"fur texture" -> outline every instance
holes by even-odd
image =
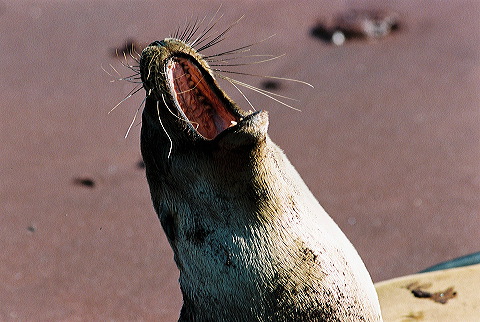
[[[206,62],[189,46],[178,40],[168,39],[153,44],[144,50],[141,60],[142,79],[147,93],[141,132],[141,147],[153,204],[175,255],[175,260],[180,272],[179,280],[184,301],[180,321],[381,321],[380,309],[374,286],[360,257],[342,232],[322,208],[281,150],[272,142],[267,133],[269,115],[264,111],[249,114],[243,111],[219,88]],[[222,131],[213,139],[206,139],[200,135],[182,111],[168,80],[167,66],[169,59],[177,56],[185,57],[195,63],[214,92],[238,120],[238,124]]]

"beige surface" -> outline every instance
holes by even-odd
[[[471,321],[480,321],[480,264],[477,265],[426,273],[411,275],[382,282],[376,284],[376,288],[379,296],[383,317],[385,322],[404,321],[434,321],[438,322],[445,321],[460,321],[464,322]],[[407,287],[417,282],[417,285],[425,285],[421,289],[431,293],[444,291],[451,287],[457,295],[443,304],[434,301],[428,298],[416,298]]]

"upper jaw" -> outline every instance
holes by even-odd
[[[199,139],[211,141],[228,129],[238,127],[244,118],[249,114],[240,109],[219,87],[213,76],[209,67],[202,57],[186,44],[174,39],[166,39],[161,42],[155,42],[143,50],[140,64],[142,80],[148,96],[153,97],[157,103],[157,112],[159,117],[175,118],[176,123],[180,123],[182,129],[186,129]]]

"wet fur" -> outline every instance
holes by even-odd
[[[147,96],[142,118],[141,147],[153,204],[174,253],[175,261],[180,271],[180,284],[184,302],[179,321],[381,321],[377,296],[368,272],[356,251],[338,227],[322,208],[302,180],[281,149],[272,142],[268,135],[268,113],[261,111],[251,114],[240,112],[246,117],[238,126],[227,129],[212,140],[204,140],[185,120],[174,117],[166,104],[171,104],[171,98],[165,94],[161,83],[150,84],[146,73],[159,72],[146,48],[141,59],[148,62],[148,68],[141,68]],[[189,51],[186,45],[179,50]],[[172,143],[175,150],[169,151]]]

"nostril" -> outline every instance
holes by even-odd
[[[156,46],[160,47],[165,46],[165,42],[163,41],[156,41],[152,42],[149,46]]]

